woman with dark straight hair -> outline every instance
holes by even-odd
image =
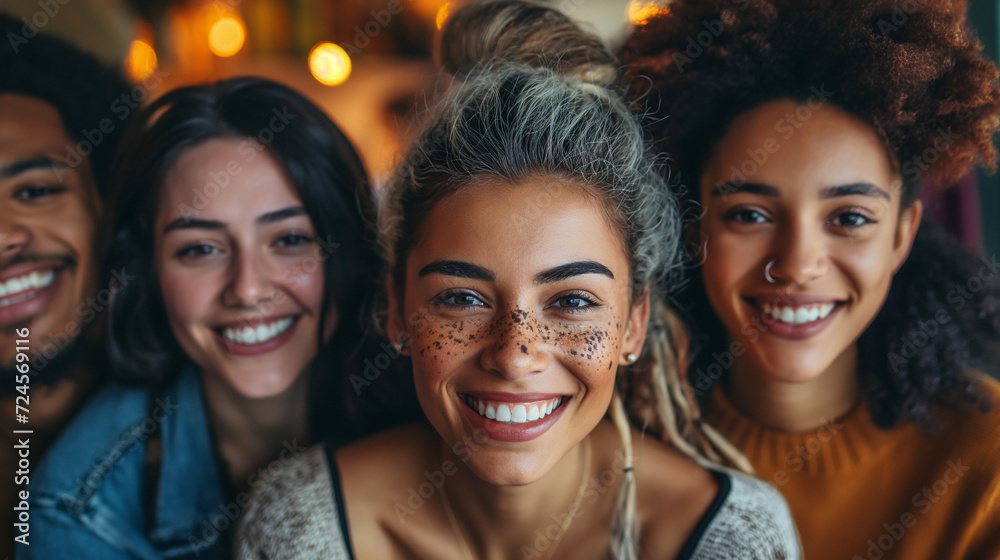
[[[47,457],[31,487],[32,527],[42,538],[21,549],[23,558],[229,558],[229,535],[252,489],[271,468],[298,455],[307,443],[320,439],[346,440],[352,437],[350,421],[358,409],[347,396],[350,378],[362,374],[358,363],[378,352],[367,327],[378,264],[368,182],[361,161],[343,133],[311,102],[283,85],[257,78],[238,78],[211,85],[187,87],[170,92],[144,109],[128,134],[117,162],[106,264],[112,293],[107,338],[115,382],[96,395]]]

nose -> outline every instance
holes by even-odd
[[[539,325],[533,314],[515,308],[495,320],[491,329],[495,334],[481,356],[481,365],[488,371],[494,372],[510,381],[516,381],[535,373],[539,373],[548,369],[549,359],[544,343],[539,334]]]
[[[0,264],[4,263],[25,249],[31,240],[31,233],[29,229],[18,223],[14,217],[8,213],[4,213],[0,218]]]
[[[250,252],[242,252],[235,255],[231,266],[229,282],[224,293],[224,303],[229,306],[242,307],[253,307],[273,297],[275,289],[269,278],[268,267],[263,258]]]
[[[780,232],[777,241],[777,249],[772,257],[775,261],[770,270],[770,276],[795,285],[803,285],[826,274],[829,269],[828,241],[821,227],[805,223],[795,223]]]

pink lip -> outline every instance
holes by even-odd
[[[289,340],[297,328],[298,324],[297,318],[287,330],[274,338],[259,344],[247,345],[228,340],[223,337],[219,331],[212,329],[212,332],[219,344],[227,351],[232,354],[242,356],[251,356],[263,354],[270,352],[281,346]],[[253,323],[233,323],[232,326],[241,325],[249,325]]]
[[[569,397],[556,409],[549,415],[533,422],[513,425],[488,419],[481,416],[464,402],[460,396],[455,397],[463,412],[476,429],[482,430],[492,439],[504,442],[523,442],[536,439],[550,429],[560,418],[568,403]],[[487,393],[465,393],[474,396],[479,394],[510,395],[509,393]],[[542,393],[525,393],[516,395],[539,395]],[[552,394],[552,399],[563,395]],[[508,402],[529,402],[517,400]]]
[[[50,285],[36,291],[34,296],[24,301],[0,308],[0,325],[10,325],[17,324],[37,315],[44,313],[55,297],[63,279],[63,268],[48,266],[39,267],[36,265],[32,267],[13,267],[4,273],[2,282],[14,277],[21,276],[34,270],[53,270],[54,278]],[[16,294],[10,294],[4,298],[16,296],[31,292],[30,288]],[[14,274],[8,274],[12,270]]]
[[[748,303],[755,315],[766,327],[766,332],[778,337],[793,340],[804,340],[813,337],[826,328],[839,313],[843,305],[837,304],[827,317],[808,323],[800,325],[789,325],[776,320],[755,305]],[[833,303],[829,299],[822,302]]]

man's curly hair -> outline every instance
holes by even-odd
[[[997,65],[981,56],[982,46],[965,24],[965,2],[941,0],[675,0],[667,11],[637,27],[621,49],[621,58],[629,67],[631,92],[649,119],[649,129],[658,148],[668,154],[683,197],[697,203],[700,176],[711,151],[737,115],[767,102],[783,98],[804,103],[819,91],[826,91],[830,102],[869,124],[885,143],[903,180],[901,210],[916,201],[922,184],[949,184],[977,164],[995,171],[997,152],[992,139],[1000,124],[1000,92]],[[936,424],[935,405],[979,400],[969,368],[997,369],[1000,357],[1000,276],[991,261],[977,259],[933,225],[922,224],[909,258],[895,277],[883,309],[859,340],[859,370],[875,422],[884,429],[910,420],[932,430]],[[697,268],[674,299],[683,302],[701,347],[691,365],[693,385],[726,342],[726,331],[710,306]]]

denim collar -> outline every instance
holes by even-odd
[[[151,403],[151,416],[166,415],[167,419],[161,423],[161,440],[162,450],[159,482],[157,490],[156,523],[150,538],[167,546],[199,550],[213,546],[221,534],[236,523],[241,508],[236,504],[226,504],[210,427],[206,413],[199,374],[193,366],[187,366],[179,374],[171,388]]]

